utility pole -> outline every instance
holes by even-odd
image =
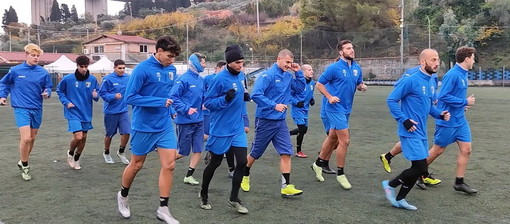
[[[185,60],[186,60],[190,57],[188,57],[189,43],[189,20],[186,24],[186,56]]]
[[[30,27],[27,27],[27,44],[30,44]]]
[[[303,35],[301,30],[300,35],[300,63],[303,64]]]
[[[259,13],[259,0],[256,0],[256,9],[257,25],[257,34],[261,33],[260,32],[260,28]]]
[[[9,52],[12,52],[12,32],[13,31],[9,30]]]
[[[401,43],[400,48],[400,63],[401,69],[403,72],[404,68],[404,61],[403,57],[404,51],[404,0],[401,0],[401,17],[400,30],[401,28],[400,39]]]
[[[426,17],[428,21],[428,47],[430,50],[431,46],[431,24],[429,16],[426,16]]]
[[[41,46],[40,31],[41,30],[37,29],[37,36],[38,42],[38,46]]]

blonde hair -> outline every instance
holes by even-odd
[[[31,43],[29,44],[28,44],[24,47],[25,53],[29,54],[34,53],[34,52],[39,54],[39,55],[43,54],[43,51],[38,45]]]

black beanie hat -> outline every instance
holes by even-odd
[[[230,45],[232,46],[228,46],[225,51],[225,59],[227,63],[227,64],[244,58],[243,54],[239,46],[237,45]]]

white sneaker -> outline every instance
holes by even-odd
[[[80,161],[79,160],[77,161],[72,162],[74,163],[74,169],[76,170],[80,170],[81,168]]]
[[[103,151],[103,156],[106,163],[109,164],[113,164],[115,163],[110,154],[105,154]]]
[[[74,165],[74,160],[73,156],[69,155],[69,149],[67,152],[67,162],[72,169],[74,169],[75,163]]]
[[[188,176],[190,177],[185,177],[184,179],[184,183],[187,184],[193,185],[197,185],[200,183],[194,178],[192,177],[194,176]]]
[[[128,197],[124,197],[121,195],[121,191],[119,191],[117,195],[118,210],[124,218],[129,218],[130,216],[130,211],[128,203]]]
[[[171,215],[167,206],[163,206],[165,207],[159,207],[156,214],[158,219],[159,219],[166,222],[168,224],[177,224],[181,223],[177,220]]]
[[[120,159],[122,163],[128,165],[129,163],[129,161],[125,155],[125,153],[121,153],[117,151],[117,155]]]

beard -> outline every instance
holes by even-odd
[[[437,72],[437,68],[435,69],[430,66],[427,64],[425,67],[425,71],[430,74],[433,74]]]
[[[355,58],[348,55],[344,55],[344,58],[351,61],[354,60],[354,59]]]

